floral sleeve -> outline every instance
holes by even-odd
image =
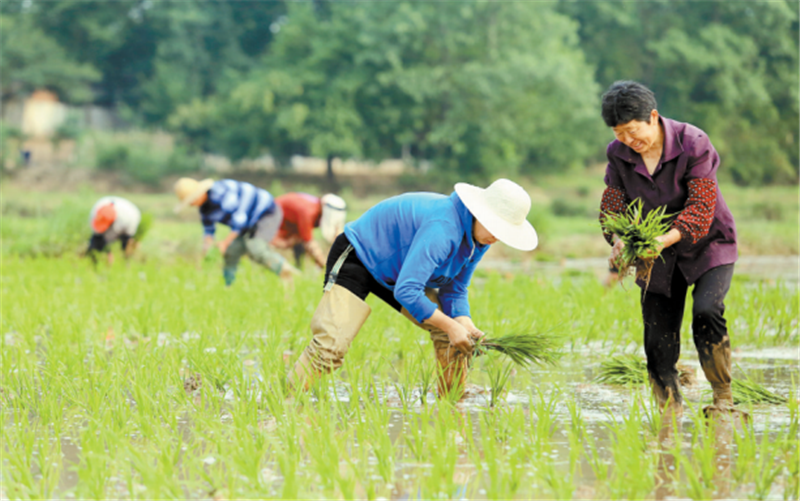
[[[689,195],[684,209],[674,222],[673,227],[681,233],[682,240],[694,244],[707,235],[714,217],[716,204],[716,182],[712,179],[697,178],[689,180],[688,185]]]
[[[625,211],[627,207],[627,195],[623,188],[614,186],[610,186],[605,189],[602,198],[600,208],[600,213],[599,218],[601,222],[605,219],[605,213],[619,213]],[[609,244],[613,244],[612,235],[604,232],[604,236]]]

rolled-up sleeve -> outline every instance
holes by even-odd
[[[443,312],[453,318],[461,316],[471,316],[468,298],[468,288],[471,282],[472,275],[480,260],[473,258],[468,264],[455,278],[451,283],[440,288],[439,293],[439,299],[442,305]]]
[[[438,267],[447,260],[453,249],[450,241],[444,237],[448,232],[438,224],[432,224],[422,227],[417,231],[404,260],[394,288],[394,297],[417,321],[422,322],[430,318],[438,306],[425,297],[425,285]]]

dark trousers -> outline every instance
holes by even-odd
[[[394,297],[393,292],[377,282],[357,256],[355,250],[351,250],[343,264],[336,278],[336,284],[345,288],[364,301],[371,292],[398,311],[401,311],[402,307]],[[327,283],[333,266],[350,244],[345,234],[341,233],[334,242],[329,252],[326,264],[326,271],[323,286]]]
[[[672,394],[675,400],[680,401],[679,380],[676,365],[680,355],[680,332],[685,306],[688,284],[678,268],[674,270],[671,288],[671,296],[642,292],[642,311],[644,323],[644,341],[648,371],[657,391],[661,390],[666,395]],[[726,321],[724,317],[724,299],[730,287],[734,267],[732,264],[714,268],[702,275],[695,284],[692,294],[694,301],[692,316],[692,329],[695,345],[703,363],[703,356],[710,356],[711,347],[722,343],[726,348],[729,344]]]

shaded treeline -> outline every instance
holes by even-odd
[[[743,185],[797,180],[798,166],[798,2],[790,0],[766,2],[477,2],[473,3],[383,2],[152,1],[9,0],[1,3],[2,97],[6,100],[45,86],[57,92],[63,101],[114,105],[133,125],[171,130],[193,149],[223,154],[235,159],[269,153],[281,162],[294,154],[382,159],[390,156],[429,162],[436,174],[477,179],[499,174],[534,174],[579,166],[602,159],[606,142],[611,138],[599,115],[599,95],[608,84],[619,79],[636,79],[654,88],[663,114],[704,127],[723,156],[727,174]]]

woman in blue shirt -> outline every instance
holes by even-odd
[[[328,256],[323,297],[311,321],[312,340],[297,362],[289,378],[292,386],[305,388],[322,373],[340,368],[350,345],[372,310],[363,300],[372,292],[416,324],[430,333],[441,369],[438,387],[440,397],[449,392],[463,392],[473,340],[483,335],[471,320],[467,291],[474,269],[491,244],[499,240],[514,248],[527,251],[536,247],[538,241],[535,230],[526,219],[531,205],[529,196],[517,183],[501,178],[485,189],[462,183],[456,184],[454,193],[449,196],[432,193],[409,193],[388,199],[376,205],[356,221],[348,224],[334,243]]]

